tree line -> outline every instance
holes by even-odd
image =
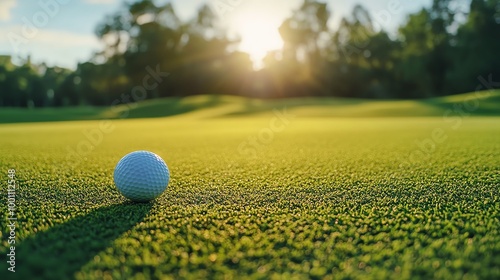
[[[79,64],[76,70],[33,64],[28,58],[21,66],[12,64],[9,56],[0,56],[0,106],[23,107],[40,107],[85,105],[106,106],[143,83],[146,75],[153,70],[163,72],[161,83],[155,83],[142,98],[179,97],[202,94],[221,94],[269,98],[312,96],[350,97],[379,99],[390,98],[406,99],[447,95],[471,91],[476,88],[478,75],[500,77],[500,2],[496,0],[470,0],[466,11],[458,9],[460,0],[433,0],[432,5],[410,15],[393,35],[379,28],[372,15],[360,5],[356,6],[350,15],[344,17],[336,30],[331,30],[328,24],[334,7],[315,0],[306,0],[280,25],[279,32],[284,42],[283,49],[271,52],[264,58],[264,68],[254,71],[249,55],[237,49],[238,41],[229,38],[226,31],[219,26],[217,15],[209,5],[201,6],[195,17],[188,21],[181,21],[170,3],[158,5],[151,0],[142,0],[126,4],[117,12],[106,17],[96,28],[96,35],[106,46],[89,61]]]

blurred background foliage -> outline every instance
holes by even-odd
[[[313,0],[307,0],[284,21],[279,29],[284,45],[282,50],[270,52],[264,59],[262,69],[255,70],[249,55],[237,50],[238,41],[230,39],[223,27],[218,25],[216,13],[207,5],[200,7],[196,17],[187,22],[180,21],[171,4],[157,5],[152,0],[143,0],[123,5],[120,10],[104,19],[96,29],[96,35],[106,46],[89,61],[79,64],[76,70],[33,64],[28,57],[19,65],[12,64],[10,56],[0,56],[0,106],[17,107],[51,107],[87,105],[108,106],[116,99],[122,99],[122,94],[130,94],[133,87],[142,85],[148,67],[170,73],[156,88],[148,92],[148,99],[167,97],[181,97],[202,94],[217,94],[269,98],[308,96],[320,96],[383,99],[404,99],[433,97],[474,91],[478,84],[477,76],[500,76],[500,2],[496,0],[472,0],[468,11],[454,10],[453,0],[433,0],[432,5],[408,16],[406,22],[399,27],[397,34],[391,34],[378,28],[371,14],[361,6],[356,6],[350,16],[343,18],[337,30],[331,30],[327,25],[333,11],[326,4]]]

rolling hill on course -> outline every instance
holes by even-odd
[[[123,104],[113,107],[78,107],[33,109],[3,108],[0,112],[0,123],[37,122],[129,118],[151,118],[180,116],[188,118],[220,118],[267,114],[275,108],[286,108],[294,115],[300,117],[399,117],[442,116],[451,110],[455,113],[477,116],[500,116],[500,90],[469,93],[451,96],[416,100],[379,100],[335,98],[296,98],[267,100],[230,96],[205,95],[182,98],[167,98],[151,100],[132,104]]]

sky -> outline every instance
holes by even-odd
[[[0,0],[0,55],[10,55],[15,58],[26,58],[29,54],[33,62],[38,63],[44,62],[51,66],[59,66],[75,69],[78,62],[85,62],[102,47],[94,32],[96,27],[106,16],[118,10],[124,3],[120,0]],[[241,34],[240,50],[249,52],[255,62],[270,50],[280,48],[282,43],[277,29],[285,18],[289,16],[295,8],[299,7],[304,0],[171,0],[177,14],[183,20],[188,20],[194,16],[198,8],[204,3],[209,3],[231,35]],[[355,1],[327,0],[332,17],[330,24],[332,28],[336,27],[343,16],[348,15],[356,4],[360,4],[369,10],[376,23],[393,33],[399,24],[403,23],[408,14],[430,5],[431,0],[361,0]],[[157,0],[163,2],[169,0]]]

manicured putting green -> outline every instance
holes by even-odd
[[[277,116],[269,112],[250,116],[215,118],[189,115],[166,118],[114,120],[109,123],[94,121],[12,124],[0,124],[0,168],[5,187],[8,168],[15,168],[19,186],[16,193],[18,218],[15,278],[20,279],[198,279],[432,279],[500,279],[500,117],[466,117],[448,120],[441,117],[397,118],[303,118],[299,116],[273,121]],[[113,185],[113,167],[124,154],[135,150],[150,150],[165,159],[171,171],[171,182],[165,193],[151,204],[132,204],[121,196]],[[0,254],[7,255],[7,228],[2,226]],[[2,191],[0,210],[6,214],[6,192]],[[3,262],[0,279],[12,277]]]

